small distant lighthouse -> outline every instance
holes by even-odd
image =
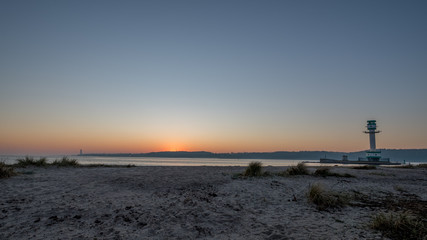
[[[368,160],[369,161],[379,161],[381,158],[381,151],[376,149],[376,144],[375,135],[376,133],[380,133],[381,132],[375,129],[377,129],[376,120],[368,120],[367,122],[367,126],[366,126],[368,131],[363,132],[369,134],[370,144],[370,148],[367,152],[366,150],[366,157]]]

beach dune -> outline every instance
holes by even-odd
[[[410,169],[380,168],[372,170],[359,170],[348,168],[334,168],[333,171],[352,174],[354,178],[304,176],[281,177],[277,176],[254,178],[233,178],[234,174],[244,172],[244,167],[154,167],[95,167],[59,168],[55,167],[18,169],[22,174],[6,179],[1,179],[0,216],[0,239],[198,239],[358,239],[382,239],[382,234],[369,228],[368,224],[373,214],[386,210],[381,204],[388,199],[395,201],[402,199],[409,199],[424,207],[427,199],[427,173],[425,169]],[[333,190],[360,197],[353,199],[351,204],[342,208],[321,210],[307,200],[307,192],[313,183],[319,183]],[[282,172],[286,167],[267,167],[268,172]]]

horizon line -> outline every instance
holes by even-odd
[[[142,152],[114,152],[110,153],[104,152],[98,152],[84,153],[81,155],[96,154],[140,154],[161,153],[199,153],[204,152],[202,153],[224,154],[229,154],[250,153],[267,153],[288,152],[325,152],[346,153],[354,153],[367,151],[370,149],[362,149],[364,150],[352,151],[344,151],[322,150],[307,150],[291,151],[287,150],[267,151],[256,151],[250,152],[252,151],[240,152],[214,152],[202,150],[192,151],[184,151],[186,150],[178,151],[164,151]],[[376,150],[427,150],[427,146],[426,148],[380,148]],[[76,154],[79,155],[81,154]]]

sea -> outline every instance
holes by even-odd
[[[68,156],[64,156],[70,159],[76,159],[81,164],[94,164],[117,165],[153,166],[246,166],[251,162],[255,161],[260,162],[265,166],[293,166],[304,161],[308,166],[331,165],[336,165],[334,164],[320,164],[318,159],[314,160],[309,159],[305,160],[277,159],[230,159],[208,158],[166,158],[156,157],[152,158],[148,157],[123,157],[89,156],[72,155]],[[27,156],[11,155],[0,155],[0,162],[8,164],[13,164],[17,162],[17,159],[25,158]],[[52,156],[31,156],[36,160],[46,157],[48,162],[52,162],[55,160],[59,160],[63,158],[63,155],[56,155]],[[422,162],[411,162],[411,164],[419,164]],[[409,165],[409,162],[405,163]]]
[[[81,164],[95,164],[118,165],[152,166],[246,166],[251,162],[256,161],[260,162],[265,166],[290,166],[295,165],[301,162],[319,162],[319,160],[287,160],[265,159],[230,159],[208,158],[181,158],[141,157],[106,157],[72,155],[67,157],[70,159],[76,159]],[[17,159],[25,158],[27,156],[11,155],[0,155],[0,162],[8,164],[13,164],[17,162]],[[36,160],[45,157],[49,163],[61,159],[65,156],[54,155],[56,156],[29,156]]]

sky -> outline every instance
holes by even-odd
[[[367,120],[376,119],[381,132],[377,137],[377,148],[427,148],[427,1],[364,0],[358,1],[275,1],[198,0],[194,1],[78,1],[41,1],[3,0],[0,4],[0,154],[77,154],[81,148],[84,153],[98,153],[170,151],[253,152],[322,150],[333,151],[358,151],[370,148],[368,137],[364,132]]]

